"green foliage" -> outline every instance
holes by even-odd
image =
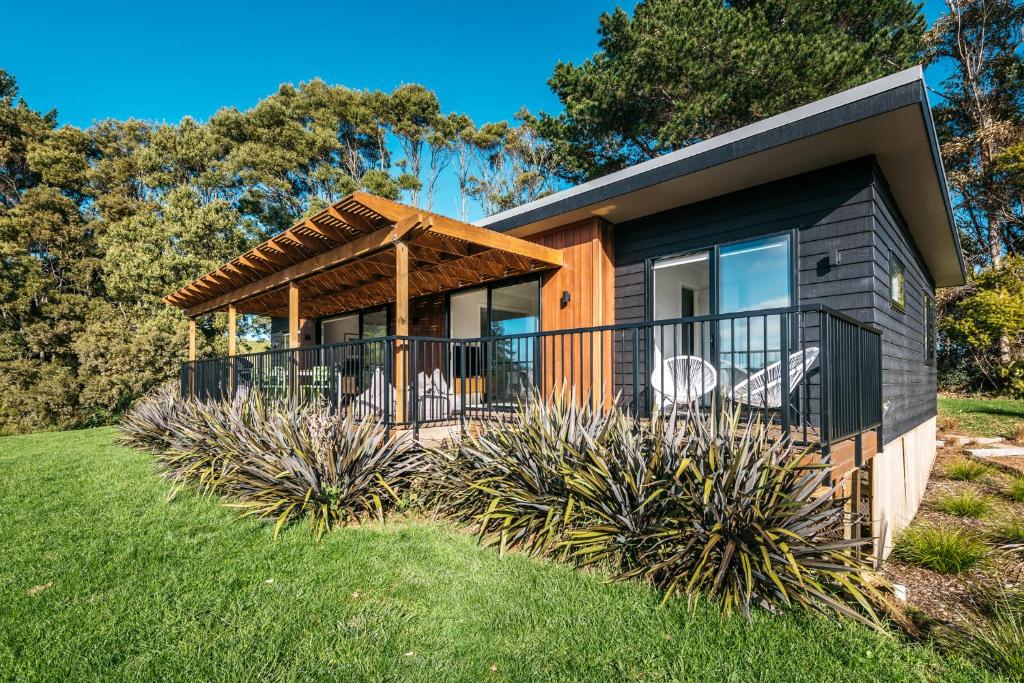
[[[456,159],[465,173],[460,179],[461,202],[479,201],[490,209],[538,196],[547,187],[533,168],[544,159],[530,122],[475,125],[468,118],[443,114],[435,93],[420,85],[403,85],[391,93],[359,91],[314,80],[297,86],[285,85],[247,111],[223,108],[204,124],[187,117],[177,124],[106,120],[84,130],[69,126],[57,128],[56,113],[39,114],[19,99],[14,78],[0,70],[0,391],[0,433],[105,423],[117,418],[136,398],[174,376],[187,348],[185,317],[160,298],[232,258],[259,241],[359,188],[384,197],[432,205],[439,172]],[[223,314],[200,319],[199,354],[225,351]],[[243,334],[264,324],[250,316],[242,316]]]
[[[1012,478],[1005,491],[1006,495],[1013,500],[1017,502],[1024,503],[1024,475],[1019,475]]]
[[[991,596],[986,596],[981,611],[963,615],[955,626],[940,629],[940,641],[946,649],[1004,676],[1011,680],[1024,681],[1024,596],[1019,592],[1013,592],[1003,588]]]
[[[949,10],[935,21],[928,33],[926,58],[944,76],[940,86],[943,96],[935,101],[933,112],[962,245],[969,264],[981,269],[998,268],[1004,256],[1023,253],[1024,241],[1024,207],[1019,200],[1024,188],[1024,126],[1024,57],[1020,50],[1022,29],[1024,25],[1024,6],[1013,0],[966,0],[949,4]]]
[[[1000,547],[1006,549],[1024,549],[1024,520],[1017,518],[1011,518],[995,524],[989,529],[987,535],[989,539]]]
[[[954,574],[963,572],[981,563],[986,557],[988,550],[985,544],[978,540],[967,530],[956,527],[948,527],[924,525],[912,525],[902,532],[897,539],[893,552],[896,559],[940,572]]]
[[[275,520],[275,536],[289,521],[305,519],[318,538],[326,531],[373,516],[383,518],[384,510],[399,502],[399,491],[420,466],[419,456],[411,450],[408,435],[392,436],[381,422],[370,416],[358,420],[353,412],[337,414],[327,405],[304,405],[290,410],[266,405],[258,397],[230,402],[183,401],[167,386],[140,401],[127,412],[120,426],[120,442],[154,452],[163,472],[177,484],[171,495],[188,485],[235,500],[228,505],[242,509],[245,514]]]
[[[989,512],[992,506],[990,501],[984,496],[973,489],[968,489],[958,494],[950,493],[937,497],[934,502],[935,508],[947,514],[963,517],[980,518]]]
[[[855,556],[856,549],[869,541],[842,539],[845,498],[819,494],[828,477],[827,468],[801,465],[802,454],[771,439],[759,423],[741,423],[738,409],[733,415],[721,410],[717,416],[658,416],[635,437],[625,433],[589,451],[584,465],[572,473],[572,491],[591,515],[568,534],[567,543],[582,562],[612,564],[620,578],[640,577],[663,589],[667,598],[677,592],[715,596],[727,613],[737,609],[748,618],[753,604],[778,609],[798,606],[842,615],[878,626],[869,601],[877,595],[865,576],[869,566]]]
[[[972,459],[962,458],[947,465],[944,470],[945,477],[953,480],[962,481],[974,481],[983,477],[991,472],[991,468],[985,464]]]
[[[1000,267],[981,273],[947,302],[940,326],[944,338],[942,363],[944,367],[960,364],[975,378],[972,384],[962,388],[994,391],[1024,398],[1024,258],[1012,256],[1006,258]]]
[[[431,485],[433,506],[444,516],[477,524],[481,534],[499,544],[613,569],[617,578],[641,578],[663,590],[666,599],[676,593],[713,596],[727,613],[736,609],[749,618],[754,604],[776,609],[799,606],[845,615],[877,627],[870,601],[875,592],[866,580],[867,565],[856,557],[856,549],[867,541],[842,539],[845,499],[818,494],[828,475],[824,468],[801,466],[801,454],[769,439],[766,429],[739,423],[739,413],[717,417],[658,415],[648,424],[639,424],[617,410],[603,414],[562,395],[549,406],[538,400],[501,423],[473,426],[467,439],[449,452],[434,452]]]
[[[566,478],[587,449],[609,437],[610,420],[591,408],[588,400],[582,406],[564,391],[548,403],[538,395],[506,419],[483,422],[468,431],[467,436],[452,449],[431,451],[433,477],[425,501],[450,518],[475,524],[482,538],[489,537],[503,548],[522,548],[533,553],[554,552],[565,530],[575,522],[575,503]]]
[[[573,181],[597,177],[916,64],[923,46],[925,23],[918,4],[909,0],[859,0],[845,3],[768,0],[725,2],[718,0],[644,0],[631,13],[621,8],[600,16],[598,53],[580,64],[558,63],[549,82],[564,107],[561,115],[541,115],[540,133],[552,142],[561,175]]]
[[[375,516],[383,520],[385,509],[400,503],[399,490],[419,466],[418,456],[410,449],[410,438],[406,432],[394,437],[384,425],[371,415],[358,419],[354,411],[337,414],[327,406],[299,408],[290,412],[267,410],[251,400],[236,412],[216,408],[208,423],[220,418],[212,437],[237,466],[225,479],[224,490],[241,501],[233,505],[247,514],[276,520],[275,535],[286,522],[304,518],[319,539],[326,531]]]

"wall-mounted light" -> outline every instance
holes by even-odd
[[[567,306],[571,299],[571,293],[567,290],[563,290],[560,300],[560,306],[563,308]]]

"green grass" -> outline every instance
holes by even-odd
[[[984,437],[1001,436],[1005,438],[1014,438],[1018,425],[1024,422],[1024,400],[973,398],[947,397],[938,397],[939,418],[952,418],[958,427],[953,431],[967,435]]]
[[[992,503],[984,496],[973,489],[969,489],[957,494],[948,494],[937,497],[934,502],[934,507],[942,512],[960,517],[981,518],[992,510]]]
[[[991,526],[987,535],[992,542],[999,544],[1003,544],[1024,545],[1024,521],[1016,518],[1011,518],[997,523]]]
[[[1024,502],[1024,475],[1021,475],[1012,477],[1005,490],[1006,496],[1017,502]]]
[[[816,616],[757,614],[751,626],[738,617],[722,618],[708,605],[690,613],[679,599],[663,607],[656,592],[636,583],[608,584],[595,575],[518,555],[503,556],[477,545],[471,536],[440,524],[414,521],[331,532],[317,545],[303,524],[287,529],[275,543],[269,525],[244,520],[215,502],[186,493],[166,504],[167,485],[153,474],[150,457],[112,445],[113,429],[0,438],[0,680],[400,680],[425,681],[644,680],[815,681],[986,680],[986,673],[921,646],[850,624],[837,625]]]
[[[988,548],[966,530],[959,527],[949,527],[918,525],[913,525],[902,532],[897,538],[893,553],[896,559],[940,572],[953,574],[965,571],[979,564],[986,557]]]
[[[949,479],[961,481],[974,481],[983,477],[991,471],[990,467],[983,463],[966,458],[950,462],[945,468],[944,475]]]

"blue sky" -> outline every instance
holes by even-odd
[[[308,3],[255,0],[246,3],[184,2],[52,2],[44,4],[7,0],[2,14],[5,27],[0,53],[0,66],[16,76],[23,97],[36,109],[58,108],[60,122],[84,126],[106,118],[175,122],[188,115],[204,120],[225,105],[247,109],[285,82],[297,83],[317,77],[350,87],[389,90],[402,83],[419,82],[437,91],[444,110],[465,112],[478,122],[510,118],[522,105],[534,110],[558,111],[558,102],[545,84],[558,60],[579,62],[596,52],[598,16],[620,4],[631,8],[632,3],[597,0],[520,0],[514,3],[419,1]],[[928,0],[925,10],[930,22],[944,9],[943,0]]]

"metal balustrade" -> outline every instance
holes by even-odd
[[[706,410],[723,403],[760,416],[795,442],[824,447],[881,425],[881,340],[877,329],[819,305],[470,339],[396,336],[185,362],[181,369],[181,394],[208,401],[241,398],[257,392],[263,400],[291,404],[321,400],[336,408],[377,415],[393,427],[416,427],[506,415],[519,404],[561,392],[601,408],[619,407],[638,419],[648,418],[655,410]]]

